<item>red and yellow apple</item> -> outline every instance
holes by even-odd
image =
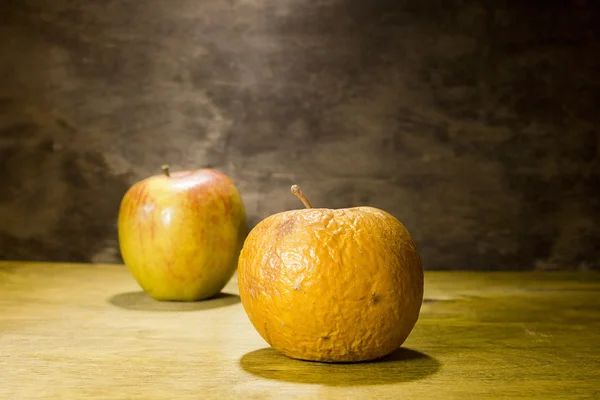
[[[125,264],[143,290],[156,300],[173,301],[196,301],[212,297],[219,293],[235,272],[240,251],[247,233],[247,223],[245,209],[240,195],[233,181],[222,172],[212,169],[201,169],[169,173],[168,167],[164,166],[162,175],[151,176],[134,184],[123,197],[118,215],[118,233],[120,250]]]

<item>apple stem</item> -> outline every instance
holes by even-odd
[[[297,198],[301,200],[305,207],[309,209],[312,208],[311,205],[308,200],[303,193],[298,185],[295,184],[291,186],[291,191]]]
[[[166,164],[161,167],[161,168],[165,176],[170,177],[169,167],[170,166]]]

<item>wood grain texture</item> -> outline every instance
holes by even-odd
[[[252,224],[272,214],[299,206],[288,190],[293,182],[301,185],[315,207],[376,206],[396,215],[412,232],[428,269],[532,269],[536,267],[579,269],[600,267],[600,229],[593,221],[600,219],[600,124],[598,78],[600,67],[600,7],[591,0],[537,2],[474,0],[318,0],[102,0],[4,0],[0,6],[0,259],[119,263],[115,220],[119,202],[129,185],[159,171],[162,164],[171,163],[173,171],[211,165],[226,172],[238,183]]]
[[[96,398],[101,399],[207,399],[215,398],[360,399],[410,398],[477,399],[500,398],[521,399],[598,398],[600,390],[600,273],[460,273],[430,272],[426,274],[426,293],[420,320],[402,350],[377,363],[328,365],[291,360],[268,348],[250,324],[237,295],[236,282],[232,280],[219,298],[197,303],[158,303],[141,293],[126,269],[120,265],[100,265],[95,269],[83,264],[51,264],[2,262],[0,271],[0,399]]]

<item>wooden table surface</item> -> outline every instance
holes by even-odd
[[[235,281],[230,282],[219,298],[197,303],[158,303],[142,293],[124,266],[0,262],[0,399],[66,398],[137,399],[283,398],[287,399],[336,398],[360,399],[545,398],[600,398],[600,273],[498,273],[426,272],[425,299],[420,320],[403,348],[385,360],[373,363],[332,365],[291,360],[269,348],[252,327],[239,300]]]

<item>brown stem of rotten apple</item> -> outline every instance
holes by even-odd
[[[166,164],[161,167],[161,168],[165,176],[170,177],[169,167],[170,166]]]
[[[303,193],[298,185],[295,184],[291,186],[291,192],[298,198],[299,198],[306,208],[312,208],[308,200]]]

